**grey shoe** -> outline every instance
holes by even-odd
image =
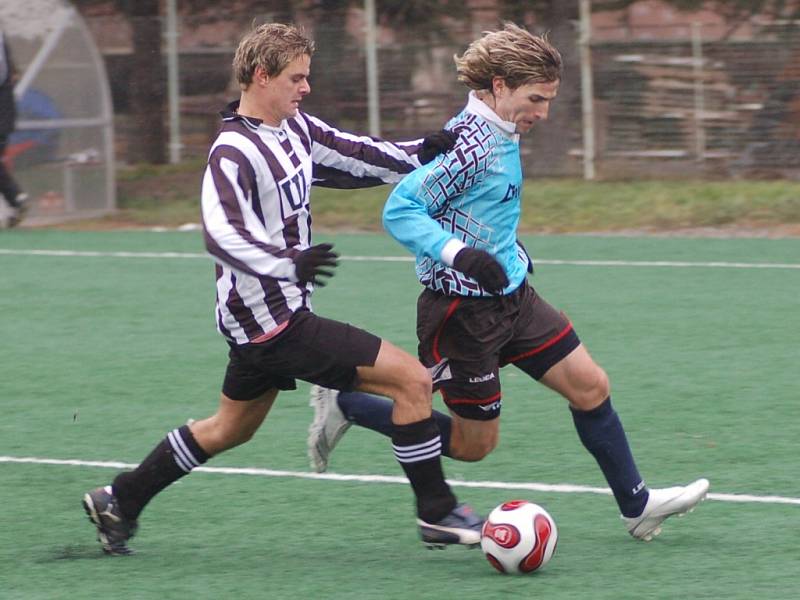
[[[13,214],[9,219],[8,224],[9,228],[12,228],[19,224],[24,218],[28,211],[29,207],[29,196],[25,193],[19,193],[15,199],[15,206],[13,207]]]
[[[691,511],[706,497],[710,485],[707,479],[701,478],[684,487],[680,486],[649,490],[649,497],[643,513],[637,517],[622,517],[631,536],[646,541],[650,541],[661,532],[661,525],[664,520],[673,515],[682,516]]]
[[[104,486],[88,492],[84,496],[82,504],[90,520],[97,529],[97,538],[103,547],[104,552],[111,555],[128,555],[134,553],[127,545],[127,541],[135,535],[138,525],[137,521],[128,519],[122,515],[116,498],[113,494],[111,486]]]
[[[459,504],[442,519],[435,523],[429,523],[419,518],[417,519],[421,540],[428,548],[441,549],[448,545],[465,545],[471,547],[475,547],[480,544],[481,532],[484,520],[476,514],[468,504]]]
[[[314,410],[314,417],[309,429],[307,441],[308,454],[311,468],[316,472],[321,473],[327,470],[330,455],[338,442],[352,424],[344,415],[338,405],[337,399],[340,392],[313,384],[310,394],[310,405]]]

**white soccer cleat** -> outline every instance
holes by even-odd
[[[308,454],[311,468],[316,472],[321,473],[327,470],[330,455],[338,442],[352,424],[344,415],[338,405],[337,399],[340,392],[313,384],[310,394],[310,405],[314,410],[314,418],[310,426],[307,441]]]
[[[676,515],[681,516],[693,510],[706,496],[710,485],[708,479],[702,478],[687,485],[660,489],[650,489],[648,501],[642,514],[637,517],[621,517],[632,537],[646,541],[650,541],[661,532],[661,523],[670,516]]]

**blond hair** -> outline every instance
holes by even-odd
[[[512,23],[506,23],[502,31],[484,32],[483,37],[472,42],[462,56],[454,56],[459,80],[473,90],[492,90],[494,77],[502,77],[509,88],[514,89],[529,83],[543,83],[561,80],[562,64],[561,56],[556,48],[549,43],[547,36],[536,36]]]
[[[276,23],[269,23],[255,27],[242,38],[235,53],[232,66],[236,78],[242,89],[246,89],[253,80],[253,76],[257,67],[262,67],[270,78],[277,75],[293,60],[302,55],[313,56],[314,48],[314,42],[305,33],[303,29],[295,26]]]

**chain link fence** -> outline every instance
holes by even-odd
[[[689,27],[640,30],[635,40],[619,29],[594,29],[590,44],[594,99],[595,170],[600,178],[696,177],[719,178],[779,177],[800,178],[800,27],[796,24],[750,25],[746,35],[733,36],[699,23]],[[182,156],[204,156],[218,126],[217,111],[239,94],[231,79],[230,64],[238,38],[254,22],[292,19],[312,32],[318,47],[312,65],[312,94],[304,101],[303,110],[353,132],[368,133],[368,108],[363,10],[352,6],[346,10],[323,12],[294,8],[285,13],[268,12],[179,17],[180,116]],[[499,26],[498,13],[479,14],[466,8],[430,26],[405,27],[381,21],[377,38],[381,135],[391,139],[409,139],[440,127],[465,104],[467,89],[457,82],[452,58],[485,30]],[[548,120],[522,139],[522,154],[527,177],[583,175],[583,119],[577,24],[567,21],[549,29],[551,40],[561,49],[566,65],[561,91]],[[108,15],[87,19],[106,58],[117,117],[118,154],[125,158],[126,138],[143,133],[130,118],[131,63],[130,24]],[[529,30],[542,34],[543,29],[528,23]]]
[[[689,37],[666,39],[653,32],[655,40],[634,42],[608,41],[593,44],[596,126],[599,139],[598,163],[600,172],[612,176],[654,175],[744,177],[769,176],[800,177],[800,28],[758,27],[749,39],[708,39],[701,24],[695,24]]]

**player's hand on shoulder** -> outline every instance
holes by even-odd
[[[322,243],[308,248],[302,251],[294,257],[293,261],[295,265],[296,275],[299,282],[304,283],[310,282],[323,287],[325,283],[320,277],[329,277],[333,276],[333,268],[338,265],[338,254],[333,251],[333,244]]]
[[[440,154],[450,151],[455,145],[458,138],[458,134],[443,128],[442,130],[427,135],[423,140],[422,145],[417,154],[418,159],[422,164],[426,164],[434,159]]]
[[[498,261],[489,253],[483,250],[469,247],[464,247],[456,255],[453,262],[454,268],[477,281],[483,288],[491,293],[500,293],[509,283],[506,273]]]

